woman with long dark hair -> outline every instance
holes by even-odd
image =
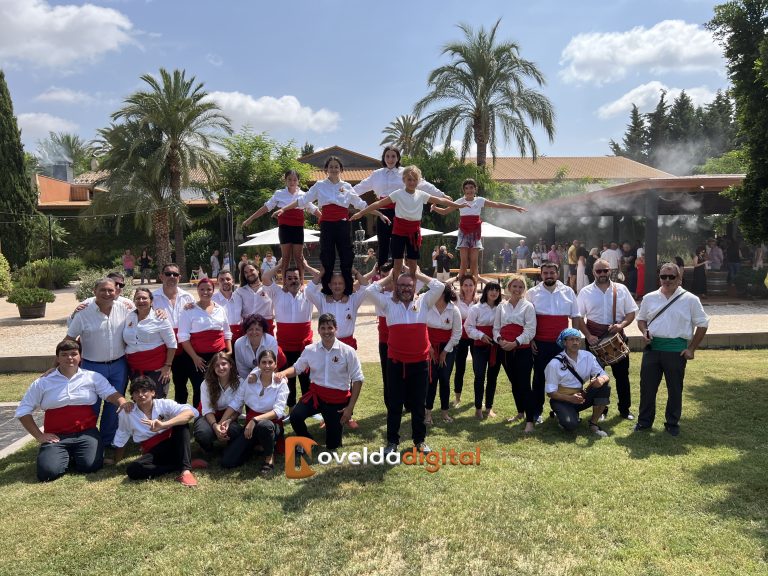
[[[473,355],[475,414],[478,419],[493,418],[497,414],[492,410],[498,376],[501,366],[498,356],[499,348],[493,338],[493,328],[495,317],[495,309],[502,301],[500,285],[496,282],[486,282],[479,303],[470,307],[464,326],[468,336],[474,340]],[[484,396],[487,413],[483,413],[483,404]]]
[[[217,440],[226,444],[241,433],[242,429],[236,419],[224,422],[223,415],[239,389],[240,382],[233,357],[225,352],[218,352],[210,359],[201,388],[201,404],[198,408],[200,415],[195,419],[193,429],[193,436],[198,445],[206,452],[212,452]]]
[[[468,335],[464,326],[470,307],[478,302],[476,291],[477,286],[475,278],[469,275],[460,277],[460,287],[456,304],[462,319],[462,331],[460,339],[455,349],[454,400],[454,407],[458,408],[460,405],[467,359],[468,354],[473,353],[473,340]],[[447,283],[451,283],[456,278],[447,280]]]
[[[431,367],[425,414],[425,424],[432,424],[432,411],[439,384],[441,412],[443,421],[448,423],[453,421],[449,413],[450,387],[450,379],[455,357],[455,348],[460,339],[462,331],[462,320],[458,307],[454,304],[458,298],[450,285],[446,284],[442,298],[438,299],[434,306],[429,309],[426,320],[430,346]]]

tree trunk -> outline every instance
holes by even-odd
[[[178,265],[181,276],[180,280],[184,282],[188,279],[186,267],[186,257],[184,245],[184,233],[183,224],[174,218],[174,240],[176,255],[176,264]]]
[[[487,137],[486,132],[483,130],[482,121],[477,117],[474,121],[473,126],[474,138],[477,150],[476,162],[477,166],[485,166],[487,159]]]
[[[153,226],[153,231],[155,238],[155,265],[159,273],[164,265],[171,262],[170,255],[169,228],[167,209],[154,211],[152,218]]]

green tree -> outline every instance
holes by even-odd
[[[158,78],[146,73],[140,79],[149,86],[149,90],[136,92],[125,99],[124,106],[112,115],[113,120],[131,120],[150,127],[162,135],[161,146],[154,152],[157,156],[156,171],[166,170],[172,195],[177,199],[181,199],[181,190],[192,185],[191,173],[196,167],[204,171],[207,181],[203,185],[207,186],[215,180],[220,158],[211,146],[220,142],[222,133],[231,134],[230,120],[222,114],[217,104],[209,99],[202,82],[198,83],[194,76],[187,78],[184,70],[175,70],[171,73],[161,67]],[[174,232],[177,263],[183,278],[186,278],[186,262],[184,246],[184,221],[177,219],[174,214]]]
[[[734,200],[734,214],[738,219],[741,230],[748,241],[759,242],[768,240],[768,0],[733,0],[716,6],[714,16],[706,25],[723,46],[738,120],[749,161],[749,167],[743,184],[730,190],[729,195]]]
[[[416,115],[400,115],[381,132],[386,136],[380,143],[381,146],[390,145],[397,147],[403,155],[410,156],[423,155],[427,152],[431,144],[424,136],[421,130],[421,122]]]
[[[747,151],[742,147],[737,149],[728,151],[720,156],[707,159],[705,163],[695,168],[693,174],[745,174],[749,166],[749,161]]]
[[[423,133],[431,139],[444,137],[445,147],[449,147],[455,133],[461,130],[461,159],[465,159],[473,141],[477,148],[477,166],[486,165],[488,147],[495,160],[499,140],[513,143],[524,156],[527,152],[535,159],[539,153],[531,127],[541,127],[551,142],[554,136],[554,109],[548,98],[525,83],[530,80],[539,88],[545,84],[544,76],[533,62],[519,57],[519,46],[513,42],[498,42],[496,36],[500,18],[489,31],[482,27],[477,31],[465,24],[458,25],[464,36],[463,41],[448,43],[441,52],[450,56],[453,61],[432,71],[427,79],[431,91],[415,104],[414,115],[423,118]],[[433,105],[445,106],[423,116],[424,112]]]
[[[32,219],[36,212],[36,197],[26,168],[23,148],[10,94],[5,79],[4,73],[0,69],[0,248],[12,267],[22,266],[28,260],[29,254],[28,249],[32,231]]]
[[[303,146],[302,145],[301,151],[300,153],[301,157],[309,155],[314,153],[314,145],[310,143],[306,140]]]
[[[635,161],[643,163],[647,163],[647,131],[644,118],[640,113],[637,106],[633,103],[629,123],[621,144],[611,140],[609,144],[614,155],[629,158]]]
[[[74,177],[91,170],[90,162],[94,155],[94,151],[91,145],[85,142],[77,135],[64,132],[49,132],[48,138],[37,142],[37,154],[38,166],[42,173],[49,176],[52,174],[51,166],[64,162],[72,165]]]
[[[705,106],[702,122],[702,131],[708,143],[708,157],[717,157],[738,147],[738,129],[735,121],[733,105],[731,100],[725,92],[718,90],[714,100]]]
[[[646,114],[647,130],[647,140],[648,150],[647,157],[650,164],[655,167],[660,167],[665,160],[665,156],[669,139],[669,127],[668,110],[669,106],[666,101],[666,91],[662,90],[660,96],[659,100],[654,111]]]

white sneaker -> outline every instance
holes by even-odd
[[[592,423],[590,423],[590,428],[596,436],[601,437],[599,438],[604,438],[608,437],[608,433],[604,431],[601,427],[596,424]]]

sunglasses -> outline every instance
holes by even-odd
[[[123,283],[115,282],[116,287],[120,289],[124,288],[125,286],[125,284]]]
[[[164,272],[164,275],[167,277],[180,277],[180,273],[178,272]]]
[[[676,279],[677,276],[675,275],[661,275],[658,277],[662,280],[672,280]]]
[[[610,270],[608,269],[598,269],[593,271],[596,273],[599,274],[606,274],[610,272]]]

